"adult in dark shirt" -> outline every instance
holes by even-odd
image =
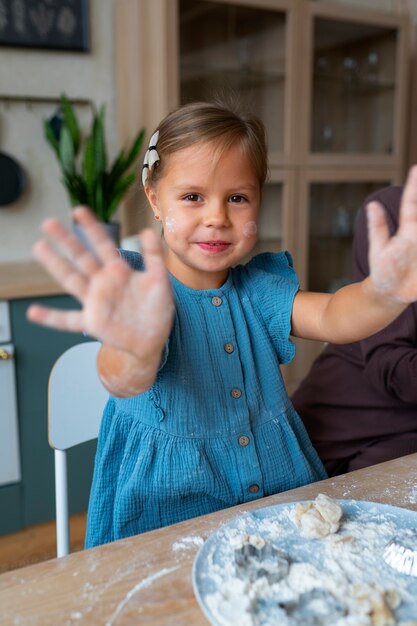
[[[329,344],[313,364],[310,371],[292,397],[292,402],[303,421],[314,445],[330,476],[358,469],[401,456],[417,452],[417,303],[413,303],[388,327],[367,339],[356,343],[341,345]],[[354,257],[354,280],[359,282],[369,274],[367,228],[365,206],[371,200],[378,200],[385,209],[391,235],[396,231],[398,224],[398,215],[402,191],[402,187],[389,187],[371,195],[359,213],[356,224],[353,248]]]

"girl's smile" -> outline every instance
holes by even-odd
[[[230,245],[228,242],[222,241],[209,241],[205,242],[197,242],[197,244],[201,249],[214,254],[220,253],[228,249]]]
[[[146,192],[155,214],[160,217],[164,226],[164,238],[167,246],[166,261],[168,270],[179,280],[193,289],[210,289],[219,287],[225,282],[230,267],[234,266],[250,253],[256,242],[261,190],[255,170],[249,158],[238,143],[225,150],[217,160],[214,155],[218,154],[219,143],[212,141],[191,146],[175,152],[166,160],[161,177],[154,187],[147,187]]]

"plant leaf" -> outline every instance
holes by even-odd
[[[55,153],[59,161],[59,143],[52,128],[49,120],[45,119],[43,121],[44,135],[48,142],[51,146]]]
[[[101,221],[106,222],[105,216],[104,205],[104,201],[103,182],[102,177],[98,177],[96,181],[94,199],[94,206],[90,206],[97,216]]]
[[[144,129],[141,129],[135,139],[127,157],[124,150],[122,149],[115,160],[109,173],[106,178],[105,193],[106,200],[105,205],[110,217],[114,213],[128,187],[133,183],[136,177],[136,173],[132,173],[129,177],[122,179],[124,173],[132,165],[138,154],[142,145],[145,134]]]
[[[72,139],[70,132],[66,126],[63,126],[60,137],[59,146],[59,155],[62,171],[66,174],[71,174],[75,173],[75,158],[74,147]]]
[[[125,169],[131,166],[138,155],[143,143],[144,138],[145,134],[145,130],[143,127],[139,132],[134,141],[130,151],[126,159],[125,164]]]
[[[108,175],[107,185],[110,190],[123,174],[126,168],[125,165],[125,154],[124,150],[121,150],[114,161],[110,171]]]
[[[127,190],[136,179],[136,173],[125,175],[128,169],[135,161],[143,144],[145,133],[144,129],[139,130],[129,150],[121,150],[112,164],[109,173],[107,169],[107,156],[105,130],[105,106],[103,105],[93,114],[91,133],[84,141],[82,153],[81,173],[77,171],[77,155],[82,147],[82,137],[76,112],[71,102],[66,95],[62,93],[61,100],[62,126],[58,140],[49,120],[44,120],[43,124],[45,137],[58,158],[63,175],[62,182],[66,188],[72,205],[87,204],[100,220],[107,223],[117,209]]]
[[[83,172],[83,176],[88,200],[88,204],[90,207],[95,203],[94,198],[95,196],[94,191],[96,182],[95,171],[94,141],[92,135],[85,142],[84,149]]]
[[[117,182],[117,184],[112,187],[111,192],[107,196],[107,201],[105,205],[106,220],[104,220],[108,222],[117,209],[121,201],[127,190],[134,182],[136,178],[135,172],[121,180]]]
[[[95,166],[95,171],[98,178],[104,175],[106,168],[107,157],[106,156],[106,147],[105,138],[104,121],[105,109],[103,104],[98,113],[94,116],[93,127],[94,158]]]
[[[79,174],[64,174],[62,182],[66,188],[70,198],[71,205],[73,206],[81,204],[88,205],[88,201],[87,194],[84,182],[82,178]]]
[[[115,185],[114,189],[114,193],[119,193],[120,191],[124,191],[135,181],[136,175],[135,173],[131,173],[123,179],[122,179]]]
[[[115,185],[128,168],[132,165],[137,156],[139,152],[144,139],[145,133],[143,128],[138,134],[135,139],[129,154],[125,157],[125,151],[121,150],[118,156],[114,162],[111,170],[109,176],[109,185]]]
[[[61,94],[61,107],[63,118],[63,122],[69,131],[70,132],[74,148],[74,154],[77,155],[79,151],[81,139],[80,130],[78,119],[74,109],[70,101],[65,94]]]

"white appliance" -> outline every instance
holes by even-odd
[[[9,307],[9,302],[0,300],[0,486],[20,481],[21,477],[17,406],[16,393],[16,384],[14,354],[14,347],[12,343]]]

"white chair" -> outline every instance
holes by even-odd
[[[94,341],[77,344],[66,351],[56,361],[49,376],[48,393],[48,437],[50,446],[54,449],[55,466],[56,527],[57,557],[68,555],[70,551],[69,528],[68,495],[67,462],[66,451],[70,448],[84,442],[97,438],[104,407],[109,395],[98,377],[96,362],[97,356],[101,343]]]

